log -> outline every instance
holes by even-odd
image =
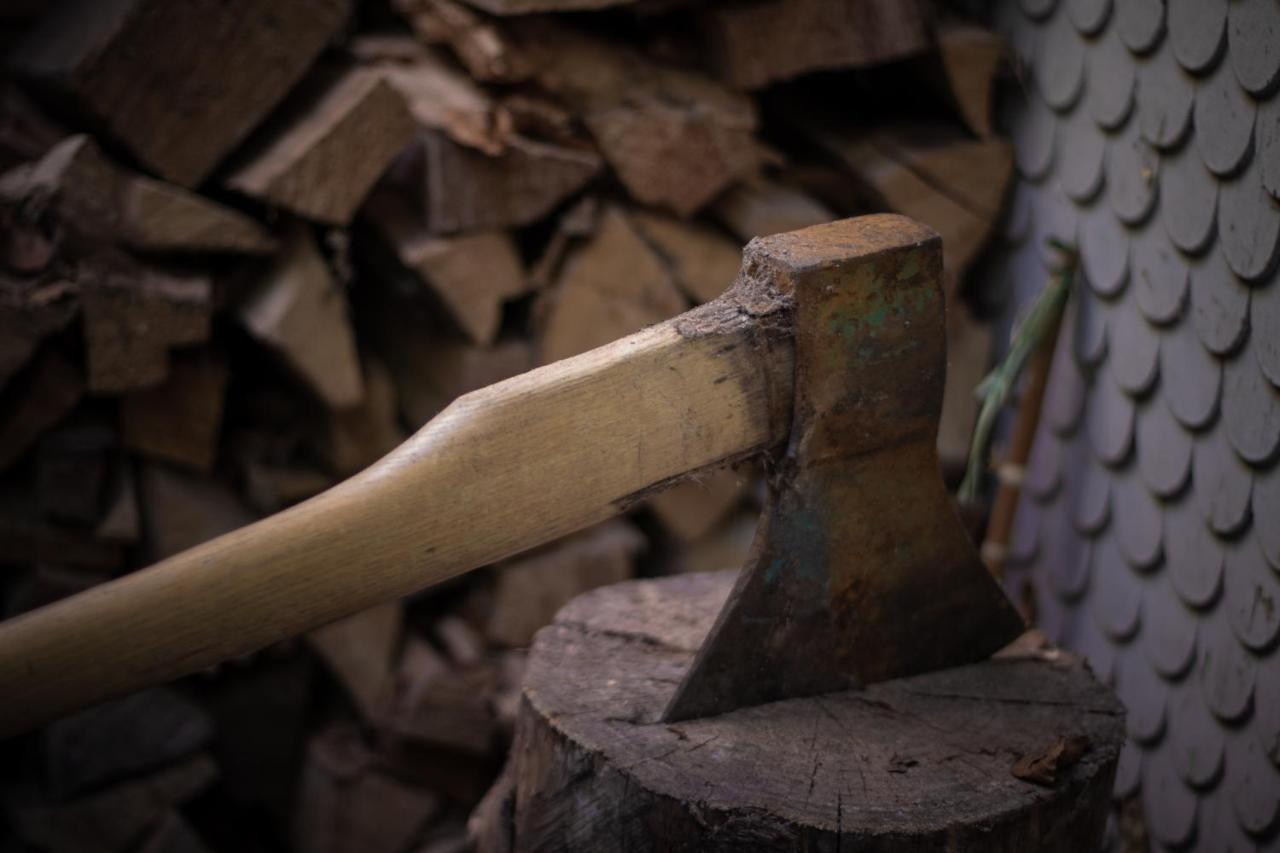
[[[70,100],[85,115],[92,118],[150,169],[169,180],[190,188],[200,183],[292,89],[323,48],[345,23],[350,10],[349,0],[243,0],[173,4],[164,0],[127,0],[106,4],[91,0],[77,0],[59,5],[17,48],[11,62],[18,73]]]
[[[89,389],[97,393],[118,393],[160,384],[168,374],[168,351],[173,347],[205,342],[210,335],[212,308],[212,282],[206,277],[186,274],[178,275],[136,265],[117,257],[80,265],[79,275]]]
[[[754,171],[761,158],[754,135],[758,120],[752,101],[700,75],[676,67],[657,63],[625,44],[594,38],[542,20],[519,28],[541,86],[567,103],[582,119],[606,159],[632,198],[644,204],[666,208],[681,216],[690,216],[738,179]]]
[[[142,841],[148,832],[168,814],[170,809],[198,795],[210,786],[217,777],[217,766],[205,755],[199,755],[182,763],[145,777],[127,781],[64,804],[27,800],[8,803],[6,808],[17,836],[38,849],[59,853],[124,853]]]
[[[16,165],[40,158],[49,149],[67,136],[67,132],[42,111],[25,91],[13,82],[7,80],[0,83],[0,171],[6,171]]]
[[[402,751],[407,743],[417,747],[444,749],[482,757],[491,754],[497,741],[497,722],[488,701],[495,687],[497,674],[492,666],[483,663],[456,668],[424,641],[415,638],[408,643],[397,676],[395,690],[377,716],[377,726],[384,740],[383,751]]]
[[[36,204],[51,206],[49,213],[59,225],[73,230],[80,240],[121,245],[143,252],[219,252],[265,254],[274,251],[278,245],[268,230],[250,217],[170,183],[134,173],[110,161],[89,136],[71,136],[51,148],[39,161],[14,168],[0,178],[0,204],[16,208]]]
[[[55,565],[83,571],[99,582],[105,579],[110,571],[119,567],[123,561],[123,550],[120,544],[71,527],[53,524],[40,518],[28,494],[14,494],[11,489],[0,495],[0,553],[5,554],[6,562],[31,565]]]
[[[318,73],[248,147],[225,182],[228,188],[325,224],[342,225],[349,223],[359,205],[396,155],[412,141],[416,127],[403,97],[374,70],[357,68]]]
[[[6,389],[0,409],[0,472],[10,466],[25,454],[45,431],[71,412],[84,395],[84,381],[78,369],[64,356],[56,350],[50,350],[43,354]]]
[[[512,83],[527,79],[531,72],[523,56],[504,30],[473,10],[453,0],[393,0],[392,5],[396,12],[408,22],[418,38],[428,44],[447,44],[458,60],[475,80],[494,83]]]
[[[477,344],[491,344],[499,331],[504,302],[528,291],[528,284],[514,240],[505,231],[485,231],[453,236],[433,236],[400,199],[386,192],[375,197],[366,208],[366,215],[375,225],[401,265],[415,275],[424,287],[434,294],[460,331]]]
[[[36,456],[35,499],[45,517],[92,528],[102,517],[106,488],[112,469],[112,456],[119,440],[113,424],[98,416],[82,412],[41,437]]]
[[[865,201],[881,209],[894,211],[930,225],[943,237],[945,266],[951,283],[961,280],[994,232],[1006,187],[1012,176],[1012,150],[1007,140],[973,140],[943,125],[916,124],[866,131],[829,121],[801,119],[805,133],[853,178]]]
[[[94,532],[94,537],[109,542],[125,544],[134,544],[141,538],[141,520],[138,505],[136,482],[129,464],[120,464],[113,490],[108,495],[107,508]]]
[[[881,64],[923,52],[932,44],[923,9],[918,0],[766,0],[762,2],[732,3],[714,6],[702,17],[713,65],[719,78],[737,89],[756,89],[776,81],[819,70],[863,67]]]
[[[754,178],[739,183],[717,198],[710,208],[711,215],[744,243],[752,239],[786,232],[834,220],[839,217],[822,203],[801,191],[782,183],[762,178]]]
[[[646,212],[635,212],[632,218],[642,236],[658,253],[670,269],[676,285],[697,305],[720,296],[735,279],[741,262],[741,247],[711,226]]]
[[[567,606],[537,638],[530,659],[513,753],[516,779],[513,850],[858,850],[903,853],[944,850],[1075,851],[1099,849],[1109,809],[1110,788],[1125,735],[1123,707],[1080,661],[1052,648],[812,698],[781,701],[672,725],[659,721],[663,708],[730,590],[734,571],[628,582],[588,593]],[[1084,738],[1085,748],[1073,764],[1062,760],[1049,787],[1021,780],[1013,772],[1020,759],[1038,756],[1060,739]]]
[[[276,350],[325,404],[337,410],[360,403],[364,392],[359,362],[345,298],[309,232],[300,227],[294,230],[285,249],[239,309],[240,320],[252,335]]]
[[[431,793],[406,786],[376,769],[373,757],[360,741],[358,733],[346,727],[333,727],[316,736],[309,745],[294,825],[292,848],[302,853],[403,853],[440,808],[439,798]]]
[[[676,485],[654,496],[647,504],[665,528],[681,542],[692,543],[702,538],[741,502],[752,481],[752,471],[727,468]]]
[[[428,229],[440,233],[526,226],[542,218],[568,197],[582,189],[603,167],[599,156],[589,146],[537,140],[514,132],[507,137],[501,151],[494,157],[459,144],[440,132],[425,132],[422,137],[424,180],[424,205]]]
[[[152,560],[164,559],[255,521],[255,516],[242,504],[233,490],[219,480],[203,478],[182,470],[165,466],[161,463],[148,463],[141,466],[139,495],[146,523],[146,550]]]
[[[552,12],[589,11],[633,3],[638,0],[466,0],[472,5],[494,15],[521,15],[539,12]]]
[[[70,280],[58,275],[31,277],[16,277],[0,274],[0,387],[26,364],[44,339],[68,326],[79,310],[78,288]]]
[[[950,21],[939,25],[937,36],[937,55],[920,61],[921,78],[945,98],[969,131],[979,138],[985,139],[994,135],[993,112],[996,79],[1008,51],[1002,37],[984,28],[956,21]]]
[[[533,553],[498,566],[492,606],[484,633],[493,644],[513,648],[523,648],[529,646],[537,630],[549,623],[558,610],[578,595],[594,588],[630,579],[634,573],[634,556],[644,547],[644,539],[632,525],[620,520],[612,520]]]
[[[380,360],[370,357],[364,361],[364,398],[357,406],[332,413],[328,421],[322,453],[329,470],[341,477],[349,476],[368,466],[395,448],[407,437],[399,423],[397,393],[389,370]],[[305,476],[291,487],[277,477],[274,491],[284,497],[291,495],[311,497],[300,493],[311,489],[316,480],[314,475]],[[321,487],[313,489],[312,494],[322,491]]]
[[[537,343],[540,360],[544,364],[581,353],[679,314],[688,306],[677,288],[671,272],[621,209],[612,206],[603,212],[595,235],[565,260],[558,285],[543,300],[544,317]]]
[[[228,372],[226,363],[208,351],[196,354],[177,357],[171,363],[168,377],[161,385],[122,396],[118,407],[123,444],[141,454],[171,462],[199,471],[207,472],[213,468],[221,425]]]
[[[209,849],[200,836],[177,811],[170,811],[159,823],[156,828],[139,849],[139,853],[208,853]]]
[[[310,632],[306,638],[351,697],[365,720],[376,719],[386,695],[392,687],[393,666],[403,627],[403,609],[398,601],[369,609]]]
[[[455,142],[495,156],[501,154],[513,129],[511,116],[469,77],[448,64],[440,55],[408,36],[364,36],[353,41],[351,51],[379,75],[404,99],[411,116],[420,129],[442,131]]]
[[[151,688],[123,698],[102,704],[54,722],[43,733],[46,776],[51,796],[56,800],[65,801],[84,793],[185,759],[208,744],[214,735],[213,721],[201,707],[167,688]]]
[[[955,298],[947,306],[947,341],[948,365],[937,444],[940,463],[945,473],[954,474],[965,469],[979,406],[975,391],[991,366],[993,335],[991,325],[976,319],[963,299]]]

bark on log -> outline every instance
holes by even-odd
[[[531,655],[516,739],[514,850],[678,850],[1041,851],[1096,850],[1102,838],[1111,784],[1125,731],[1120,703],[1077,661],[1052,648],[814,698],[784,701],[668,726],[658,717],[729,591],[732,571],[626,583],[593,591],[571,602],[538,636]],[[1060,760],[1051,786],[1034,784],[1014,776],[1013,765],[1081,735],[1089,745],[1073,764]]]

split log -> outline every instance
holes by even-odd
[[[341,477],[352,475],[381,458],[407,438],[398,418],[399,403],[393,379],[387,367],[377,358],[369,357],[364,360],[364,398],[358,406],[332,413],[328,422],[322,453],[330,471]],[[300,481],[295,477],[292,487],[276,478],[275,491],[279,494],[283,490],[302,498],[298,488],[309,489],[316,482],[315,477],[303,477]]]
[[[193,798],[209,787],[217,777],[216,765],[206,756],[201,755],[176,766],[137,780],[126,781],[102,791],[65,804],[56,804],[37,801],[11,801],[6,808],[17,836],[38,849],[59,853],[122,853],[138,844],[169,812],[171,808]]]
[[[300,467],[283,467],[252,463],[245,468],[245,496],[251,507],[264,515],[272,514],[309,498],[334,485],[336,480],[331,476],[322,472]]]
[[[224,361],[206,351],[201,353],[176,357],[171,361],[168,378],[160,385],[123,396],[118,404],[123,443],[132,450],[151,457],[168,461],[199,471],[210,471],[215,460],[229,370]]]
[[[453,0],[393,0],[392,6],[410,25],[417,37],[427,44],[446,44],[474,79],[494,83],[512,83],[527,79],[531,72],[518,48],[512,45],[506,32],[476,12]]]
[[[653,496],[647,503],[664,527],[684,543],[695,542],[704,536],[739,504],[751,485],[750,471],[726,468],[675,485]]]
[[[593,38],[544,21],[519,29],[540,84],[576,111],[629,194],[640,203],[667,208],[684,217],[692,214],[759,164],[760,156],[754,134],[758,120],[752,101],[702,76],[674,67],[656,63],[627,45]]]
[[[268,814],[277,826],[288,826],[296,800],[298,773],[305,752],[308,725],[314,708],[312,700],[315,665],[309,656],[298,654],[295,644],[283,643],[232,667],[223,667],[202,693],[206,709],[214,716],[217,735],[211,749],[221,772],[222,788],[232,803]]]
[[[159,823],[156,828],[139,849],[139,853],[208,853],[209,849],[199,835],[177,811],[170,811]]]
[[[69,279],[57,275],[22,278],[0,274],[0,387],[29,360],[42,340],[68,326],[79,310],[78,289]]]
[[[146,536],[147,554],[153,562],[163,559],[255,521],[255,516],[242,504],[234,492],[221,481],[200,477],[156,463],[148,463],[141,466],[139,495],[146,519]]]
[[[169,348],[204,342],[209,338],[212,312],[210,279],[198,276],[174,275],[114,259],[82,263],[79,272],[89,390],[100,393],[116,393],[153,386],[163,381],[168,373]]]
[[[424,203],[427,225],[432,232],[444,233],[524,226],[541,219],[563,201],[586,186],[602,169],[600,158],[591,147],[536,140],[514,132],[508,136],[500,153],[492,156],[461,145],[442,133],[428,132],[422,135],[424,179]]]
[[[497,674],[490,664],[454,667],[427,643],[415,638],[408,643],[401,663],[394,693],[378,717],[378,728],[384,739],[383,750],[403,751],[406,742],[419,747],[432,747],[481,756],[491,755],[497,742],[497,721],[488,700],[496,685]]]
[[[673,725],[660,721],[661,712],[728,594],[736,573],[726,572],[631,582],[594,591],[574,600],[537,639],[531,655],[515,746],[514,850],[665,850],[851,849],[900,852],[951,849],[1073,851],[1098,849],[1107,819],[1111,784],[1125,735],[1123,707],[1081,662],[1056,651],[987,662],[815,697],[782,701]],[[1061,766],[1055,786],[1046,788],[1017,779],[1011,769],[1021,757],[1036,754],[1059,737],[1083,737],[1088,745],[1073,766]]]
[[[0,496],[0,553],[4,553],[6,562],[29,565],[59,566],[82,571],[91,576],[91,583],[100,582],[123,563],[123,549],[118,543],[94,536],[78,529],[50,523],[40,518],[28,495],[8,492]],[[48,599],[38,602],[47,604]]]
[[[138,542],[141,536],[141,520],[139,511],[136,485],[131,466],[127,462],[119,465],[113,490],[108,495],[107,508],[93,534],[95,538],[115,543],[132,544]]]
[[[366,721],[376,719],[385,695],[390,689],[395,653],[400,641],[403,628],[403,609],[398,601],[366,610],[311,632],[307,636],[308,641],[345,689]]]
[[[424,287],[436,296],[460,331],[479,345],[492,343],[499,329],[504,302],[527,291],[528,285],[514,240],[503,231],[486,231],[454,236],[433,236],[416,220],[408,206],[390,193],[379,193],[367,207],[366,212],[401,265],[417,276]]]
[[[538,629],[548,624],[557,611],[576,596],[591,589],[631,578],[634,573],[634,556],[644,547],[644,539],[631,524],[614,519],[525,556],[497,566],[493,601],[485,634],[495,644],[515,648],[528,647]]]
[[[43,516],[89,527],[94,526],[102,516],[106,487],[112,471],[112,453],[118,444],[115,427],[100,417],[83,413],[41,437],[36,457],[35,499]]]
[[[785,184],[760,178],[740,182],[716,199],[710,210],[711,215],[744,243],[754,238],[786,232],[835,220],[837,215],[820,202],[800,191]]]
[[[409,427],[415,429],[424,424],[458,396],[529,370],[535,365],[528,341],[517,339],[500,341],[491,346],[482,347],[450,335],[434,326],[430,311],[418,300],[395,293],[379,293],[370,309],[372,336],[391,372],[402,416]]]
[[[471,5],[495,15],[521,15],[539,12],[561,12],[597,10],[636,2],[636,0],[467,0]]]
[[[671,269],[675,284],[697,305],[720,296],[735,279],[741,263],[741,247],[712,227],[697,222],[689,222],[645,212],[635,212],[632,217],[643,238],[649,242]]]
[[[270,253],[278,247],[270,232],[248,216],[175,185],[129,171],[111,162],[89,136],[71,136],[50,149],[39,161],[14,168],[0,178],[0,204],[12,207],[48,206],[57,224],[70,229],[82,240],[121,244],[142,252],[211,252]]]
[[[337,225],[347,224],[373,185],[396,155],[412,141],[415,126],[404,99],[376,71],[358,68],[322,74],[292,100],[247,149],[225,183],[234,190],[317,221]]]
[[[937,55],[920,60],[921,78],[949,102],[967,128],[979,138],[990,138],[994,133],[992,114],[996,79],[1007,52],[1004,40],[997,34],[978,26],[957,22],[949,22],[940,26],[937,35]]]
[[[43,733],[46,775],[50,793],[57,800],[64,801],[88,791],[173,764],[201,750],[214,736],[213,721],[201,707],[167,688],[150,688],[120,699],[110,701],[54,722]]]
[[[67,132],[47,116],[21,88],[11,81],[2,81],[0,85],[0,171],[6,171],[14,166],[40,158],[52,147],[67,136]],[[42,12],[45,5],[42,1],[37,4]]]
[[[305,228],[299,227],[290,236],[287,247],[239,310],[239,317],[251,334],[277,351],[324,403],[336,409],[352,406],[362,400],[363,388],[360,367],[345,297],[335,281],[314,240]]]
[[[45,431],[71,412],[84,395],[84,380],[77,368],[56,350],[49,350],[43,354],[6,389],[0,409],[0,472],[10,466],[25,454]]]
[[[555,289],[545,297],[544,316],[538,341],[539,361],[547,363],[581,353],[681,313],[687,306],[667,267],[620,209],[611,207],[602,212],[596,235],[567,258]]]
[[[308,748],[293,831],[294,848],[301,853],[404,853],[414,839],[440,810],[440,800],[435,794],[404,785],[375,769],[373,755],[366,750],[354,730],[336,726],[315,737]]]
[[[471,79],[448,64],[435,52],[408,36],[364,36],[353,41],[351,51],[381,76],[404,100],[412,118],[421,129],[442,131],[455,142],[497,156],[502,152],[513,129],[511,116]]]
[[[963,277],[994,231],[1005,190],[1012,175],[1012,149],[1005,140],[972,140],[940,125],[912,125],[886,130],[860,131],[837,125],[808,121],[804,131],[854,178],[866,200],[879,208],[907,215],[936,229],[943,238],[944,262],[952,284]]]
[[[979,406],[974,392],[991,366],[993,337],[991,325],[975,319],[964,300],[956,297],[947,304],[947,371],[937,444],[940,465],[946,473],[962,472],[966,465]]]
[[[459,667],[469,667],[480,663],[485,658],[486,648],[483,636],[465,619],[455,614],[449,614],[438,620],[434,626],[434,634],[452,662]]]
[[[864,67],[881,64],[923,52],[932,43],[923,10],[916,0],[766,0],[759,2],[733,3],[714,6],[703,17],[703,26],[708,40],[713,64],[719,77],[734,88],[753,89],[816,70]]]
[[[467,834],[476,853],[510,853],[514,836],[515,795],[514,760],[508,759],[497,779],[473,811],[468,821]]]
[[[68,98],[150,168],[170,181],[189,187],[197,185],[279,103],[345,23],[350,10],[349,0],[242,0],[175,4],[162,0],[131,0],[105,5],[94,0],[77,0],[59,5],[16,50],[11,63],[18,72]]]

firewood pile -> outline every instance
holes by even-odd
[[[991,33],[923,0],[465,0],[74,1],[56,4],[0,3],[0,41],[8,58],[0,96],[0,584],[6,618],[136,569],[308,498],[370,464],[465,392],[611,341],[714,297],[732,281],[746,240],[847,215],[891,209],[927,222],[944,236],[948,277],[950,373],[939,451],[949,473],[962,467],[974,414],[972,391],[987,366],[992,333],[965,282],[990,236],[1011,170],[1010,147],[993,132],[990,99],[1004,47]],[[576,593],[637,575],[720,569],[743,559],[758,511],[759,472],[747,465],[669,489],[618,519],[409,600],[381,606],[207,673],[89,710],[0,748],[1,804],[16,847],[62,851],[295,850],[304,853],[404,853],[501,847],[501,799],[475,809],[501,768],[519,696],[523,647]]]

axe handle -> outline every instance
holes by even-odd
[[[393,452],[354,478],[298,506],[130,575],[0,624],[0,737],[15,734],[79,707],[211,666],[572,532],[622,511],[646,490],[688,472],[758,452],[785,441],[791,407],[792,353],[789,337],[761,332],[760,323],[720,301],[582,355],[543,367],[460,398]],[[718,322],[688,322],[711,316]]]

